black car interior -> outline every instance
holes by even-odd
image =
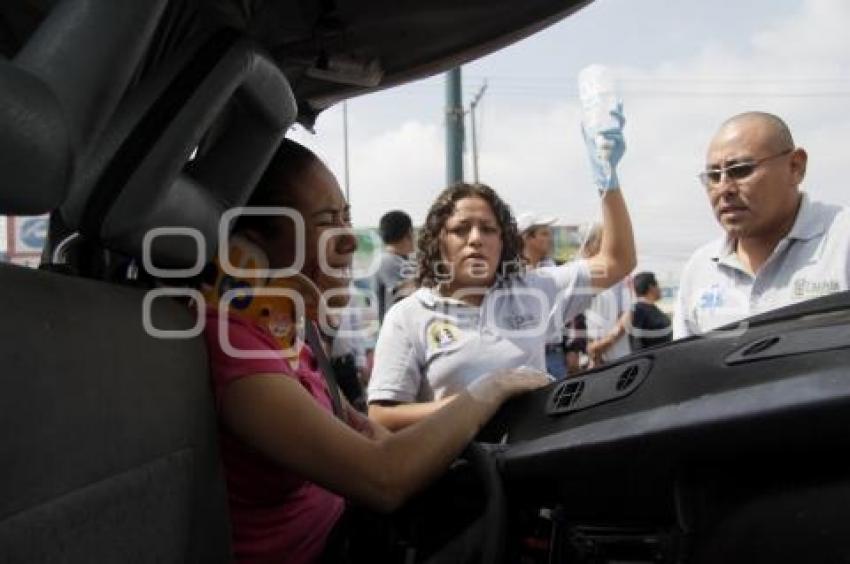
[[[4,84],[0,132],[3,214],[52,213],[51,245],[42,271],[0,264],[2,350],[0,356],[7,393],[2,394],[0,464],[0,562],[225,562],[230,560],[226,500],[216,444],[216,423],[209,389],[206,350],[200,337],[166,339],[149,336],[141,322],[143,308],[149,306],[152,325],[162,331],[185,332],[196,324],[186,305],[166,298],[144,303],[149,283],[132,273],[148,243],[150,261],[160,269],[188,268],[205,262],[215,250],[219,218],[225,209],[244,203],[285,130],[295,121],[296,105],[286,80],[277,66],[250,40],[228,31],[212,34],[181,60],[142,70],[143,58],[166,2],[68,2],[53,10],[13,60],[1,62],[0,77]],[[167,232],[158,240],[144,242],[150,229],[174,226],[198,231],[200,239]],[[196,159],[189,158],[216,122],[215,135]]]
[[[295,121],[312,128],[317,114],[337,101],[442,71],[525,37],[589,3],[563,0],[467,0],[355,2],[351,0],[15,0],[0,7],[0,215],[51,214],[48,241],[40,270],[0,263],[0,562],[228,562],[230,554],[226,498],[216,441],[216,420],[208,383],[208,361],[185,281],[217,251],[219,220],[226,209],[244,204],[282,136]],[[850,473],[842,455],[850,427],[850,296],[842,293],[754,318],[743,330],[675,342],[516,399],[502,410],[446,476],[392,517],[399,562],[849,562]],[[150,325],[171,338],[152,337],[143,322],[147,310]],[[152,287],[164,293],[151,301]]]

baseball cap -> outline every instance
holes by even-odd
[[[559,218],[552,216],[539,215],[534,213],[529,212],[521,214],[517,218],[517,227],[520,234],[534,227],[541,226],[549,226],[555,223]]]

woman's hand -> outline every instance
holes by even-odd
[[[611,109],[609,122],[605,129],[597,130],[588,130],[582,123],[582,132],[590,161],[595,185],[600,192],[620,189],[620,184],[617,176],[616,167],[625,153],[626,145],[623,133],[623,128],[625,124],[622,103],[619,103],[616,108]]]
[[[526,366],[522,366],[517,368],[497,370],[480,377],[467,388],[468,393],[477,401],[493,405],[497,407],[512,396],[527,392],[544,386],[554,381],[554,378],[545,372]]]

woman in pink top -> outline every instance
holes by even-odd
[[[393,435],[343,403],[341,417],[334,417],[328,391],[310,348],[293,341],[294,310],[286,299],[247,315],[248,304],[258,292],[226,293],[235,285],[259,287],[274,285],[281,279],[265,275],[246,282],[218,265],[206,327],[211,363],[212,383],[221,424],[221,450],[228,486],[235,558],[239,562],[314,562],[320,558],[329,532],[341,515],[345,497],[377,510],[390,511],[445,470],[497,408],[510,396],[547,384],[547,375],[523,369],[499,371],[481,379],[430,418]],[[304,278],[325,300],[310,292],[297,291],[308,313],[323,314],[320,302],[339,308],[346,300],[339,291],[349,286],[348,274],[356,242],[350,230],[349,210],[334,176],[314,154],[298,144],[285,139],[248,204],[252,206],[283,206],[297,211],[303,220],[302,232],[288,216],[242,216],[235,225],[238,234],[256,248],[269,270],[296,264],[295,240],[305,242],[299,278],[302,290]],[[215,303],[215,295],[229,298]]]

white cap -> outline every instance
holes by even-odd
[[[533,227],[544,226],[549,226],[557,222],[558,217],[540,215],[528,212],[530,213],[523,213],[517,217],[517,227],[520,234],[524,233]]]

